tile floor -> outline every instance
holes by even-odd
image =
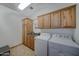
[[[10,49],[11,53],[11,56],[34,56],[34,54],[35,56],[34,51],[23,45],[19,45],[21,46],[18,46],[14,48]]]

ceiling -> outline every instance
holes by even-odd
[[[0,3],[0,5],[2,5],[9,8],[14,10],[18,10],[18,8],[17,8],[19,4],[20,3]]]
[[[34,17],[39,15],[43,13],[45,13],[59,9],[60,9],[67,6],[71,5],[71,3],[32,3],[27,7],[23,10],[22,11],[18,9],[18,7],[19,3],[0,3],[0,5],[2,5],[11,9],[18,12],[19,13],[25,17],[27,16],[28,17]],[[33,7],[33,9],[30,9],[30,7]]]

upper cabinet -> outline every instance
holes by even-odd
[[[60,11],[55,12],[51,13],[51,28],[60,28]]]
[[[38,28],[42,28],[40,29],[44,28],[43,25],[44,27],[43,23],[44,25],[43,21],[44,23],[43,19],[44,21],[43,16],[39,16],[38,19]]]
[[[38,19],[38,27],[41,28],[45,29],[56,28],[76,28],[76,5],[72,5],[74,6],[67,7],[53,12],[43,15],[39,16]]]
[[[45,14],[47,15],[43,15],[44,19],[44,21],[43,19],[44,23],[43,26],[44,24],[43,28],[51,29],[50,28],[50,14]]]
[[[75,7],[74,5],[73,7],[72,7],[65,9],[61,10],[61,27],[64,28],[75,28],[76,27],[75,23],[76,24],[75,20],[76,22],[76,17],[74,16],[76,16],[75,12],[76,14]]]
[[[75,28],[76,28],[76,7],[75,5],[72,9],[71,7],[71,17],[72,19],[71,18],[72,23],[72,27]]]

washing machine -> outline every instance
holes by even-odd
[[[49,35],[51,34],[45,33],[41,33],[40,36],[35,37],[35,55],[38,56],[47,56],[47,51],[48,49],[47,50],[48,44],[49,43],[47,43],[51,36]]]

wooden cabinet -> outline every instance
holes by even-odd
[[[75,23],[76,20],[75,15],[76,11],[75,13],[75,7],[71,7],[66,9],[61,10],[61,27],[64,28],[74,28],[76,26]]]
[[[43,23],[44,25],[43,21],[43,19],[44,21],[43,16],[39,16],[38,19],[38,28],[43,28]]]
[[[51,28],[60,28],[60,11],[56,11],[58,12],[51,13]]]
[[[43,22],[44,20],[44,24],[43,28],[46,29],[44,28],[49,29],[50,29],[50,14],[47,14],[43,16],[44,18]]]
[[[50,14],[44,14],[46,15],[39,16],[38,19],[38,28],[46,29],[45,28],[47,29],[50,28]]]
[[[71,11],[71,24],[73,28],[76,28],[76,6],[74,6],[70,9]]]
[[[53,12],[43,15],[38,17],[38,27],[44,29],[58,28],[75,28],[76,26],[76,5],[72,5],[74,6],[67,7]]]

